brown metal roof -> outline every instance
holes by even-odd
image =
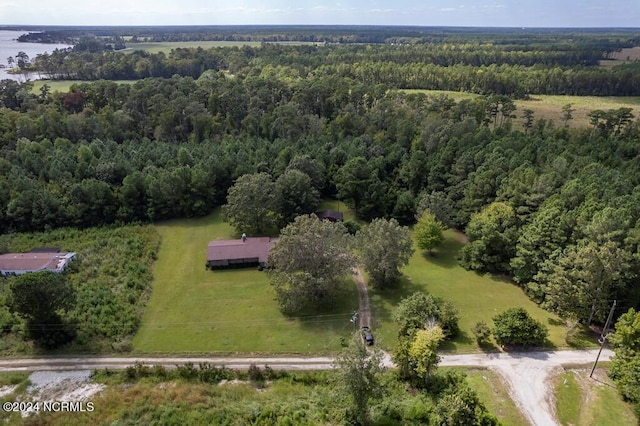
[[[242,239],[232,240],[214,240],[209,243],[207,251],[207,261],[213,261],[241,259],[258,258],[261,263],[267,261],[269,252],[271,248],[278,239],[267,237],[254,237],[248,238],[243,243]]]
[[[61,271],[69,260],[75,257],[75,253],[8,253],[0,255],[0,270],[7,271],[33,271],[44,270]]]

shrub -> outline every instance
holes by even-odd
[[[532,318],[524,308],[511,308],[493,318],[494,324],[493,333],[497,343],[502,346],[542,346],[548,334],[547,328],[541,323]]]
[[[483,321],[481,321],[476,323],[473,329],[473,333],[476,339],[477,345],[483,345],[488,343],[491,336],[491,328]]]
[[[248,370],[248,375],[250,380],[254,382],[263,382],[265,378],[262,371],[259,367],[254,364],[251,364]]]

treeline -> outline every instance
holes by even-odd
[[[287,46],[267,44],[260,47],[180,48],[170,52],[153,54],[138,50],[131,53],[109,51],[101,52],[86,38],[72,50],[57,50],[49,54],[37,55],[28,68],[54,79],[106,80],[136,80],[151,77],[170,77],[177,75],[198,78],[206,71],[225,71],[237,76],[256,76],[275,67],[279,74],[301,81],[310,76],[335,76],[348,77],[367,85],[380,84],[399,89],[426,89],[464,91],[482,94],[499,94],[522,98],[528,94],[615,96],[640,95],[640,75],[637,64],[621,65],[610,69],[597,66],[598,61],[604,58],[605,51],[577,47],[569,50],[532,50],[520,48],[513,50],[497,45],[471,43],[462,45],[444,44],[428,44],[413,46],[374,45],[360,46]]]

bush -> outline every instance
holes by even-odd
[[[493,333],[497,343],[502,346],[542,346],[547,338],[548,332],[547,328],[541,323],[532,318],[524,308],[511,308],[504,312],[493,317],[494,325]]]
[[[483,321],[481,321],[476,323],[473,329],[473,333],[476,339],[477,345],[484,345],[488,343],[491,337],[491,328]]]

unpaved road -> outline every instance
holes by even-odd
[[[592,363],[596,358],[597,350],[586,351],[570,351],[482,354],[442,355],[440,366],[451,366],[487,367],[495,371],[503,377],[509,388],[511,396],[532,424],[538,426],[558,425],[551,402],[551,391],[548,381],[554,371],[563,365]],[[174,366],[190,362],[195,364],[204,363],[238,369],[247,369],[252,363],[259,366],[268,365],[275,369],[299,370],[332,369],[333,357],[247,357],[179,358],[139,357],[125,358],[95,357],[93,358],[45,358],[0,360],[0,371],[28,371],[41,370],[45,371],[68,370],[122,369],[139,362],[150,365]],[[605,349],[600,357],[600,361],[608,361],[614,353]],[[393,367],[390,359],[387,355],[384,360],[386,367]]]
[[[359,327],[367,326],[373,328],[372,319],[369,300],[367,287],[361,272],[360,268],[353,268],[353,275],[356,285],[358,292],[359,307],[358,311]]]
[[[549,381],[554,371],[558,369],[563,365],[594,363],[598,350],[588,350],[586,351],[565,351],[543,352],[480,354],[466,355],[446,355],[442,357],[440,366],[478,366],[490,368],[502,376],[509,388],[510,394],[532,425],[541,426],[559,425],[552,402],[552,391]],[[600,361],[608,361],[613,356],[613,352],[605,349],[600,356]]]

